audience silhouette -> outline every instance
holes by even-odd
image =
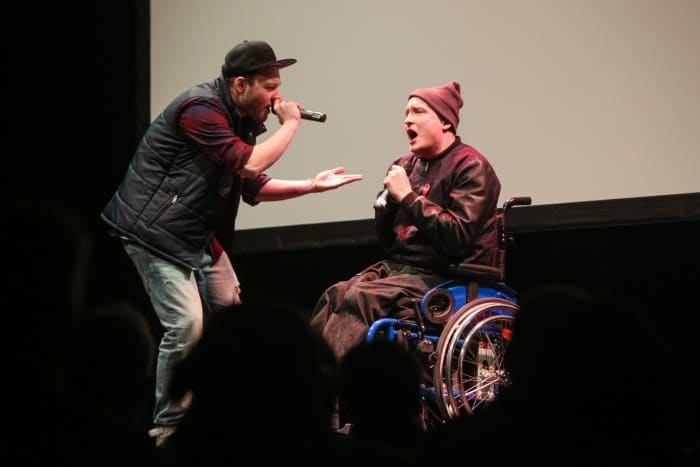
[[[45,465],[55,463],[77,466],[159,465],[151,442],[141,434],[145,431],[139,424],[144,409],[144,391],[151,383],[152,361],[155,344],[144,314],[130,304],[118,302],[93,308],[88,305],[88,283],[94,243],[92,232],[76,210],[49,200],[24,199],[5,203],[4,211],[9,228],[2,230],[3,243],[11,246],[8,261],[14,271],[9,277],[8,290],[22,301],[19,312],[10,314],[10,328],[20,333],[23,345],[9,352],[11,372],[7,382],[10,387],[10,417],[7,424],[12,427],[8,445],[22,465]]]
[[[56,414],[61,404],[61,395],[63,390],[65,353],[72,322],[85,306],[88,273],[93,244],[93,235],[75,210],[49,200],[20,199],[3,202],[3,221],[7,227],[1,229],[2,241],[9,253],[4,259],[9,268],[5,283],[8,298],[17,305],[7,315],[6,327],[12,332],[8,340],[15,345],[8,351],[10,374],[5,380],[9,390],[9,418],[5,422],[12,427],[8,445],[15,453],[15,457],[27,465],[39,465],[51,459],[56,447],[56,433],[62,429],[56,420]]]
[[[292,305],[275,299],[244,300],[243,304],[207,315],[201,340],[175,371],[173,385],[174,397],[191,394],[191,405],[178,428],[163,447],[167,466],[218,465],[232,462],[237,457],[255,459],[256,464],[266,465],[276,462],[307,465],[322,465],[328,458],[331,438],[330,419],[335,393],[335,360],[326,344],[308,325],[307,313]]]
[[[350,421],[349,437],[338,442],[339,465],[392,466],[417,466],[417,447],[423,434],[421,418],[421,363],[413,353],[396,342],[384,339],[375,339],[371,341],[364,341],[350,349],[340,362],[339,373],[339,397]]]
[[[102,306],[76,319],[67,352],[64,411],[60,429],[56,434],[59,441],[57,452],[64,465],[136,466],[159,465],[160,459],[152,440],[147,436],[145,427],[150,415],[148,403],[152,384],[156,343],[144,314],[128,302],[118,302]]]
[[[422,465],[442,465],[462,459],[474,464],[511,465],[516,462],[528,464],[553,465],[628,465],[655,466],[680,465],[680,452],[669,433],[668,414],[662,404],[663,396],[652,391],[660,386],[666,359],[662,339],[648,324],[638,309],[626,303],[595,297],[577,286],[552,284],[539,287],[524,296],[514,324],[513,335],[504,363],[513,381],[486,410],[450,421],[427,434],[419,456]]]

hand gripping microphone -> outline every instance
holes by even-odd
[[[390,194],[388,188],[385,188],[379,195],[375,201],[374,206],[375,208],[380,209],[385,208],[387,204]],[[411,157],[410,159],[401,165],[409,176],[415,163],[415,157]]]
[[[301,119],[321,122],[325,122],[327,117],[325,113],[310,110],[302,108],[300,108]],[[270,105],[270,110],[273,114],[277,114],[274,110],[274,105]]]

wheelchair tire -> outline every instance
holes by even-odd
[[[509,384],[509,376],[503,366],[503,357],[509,344],[515,315],[519,309],[516,303],[503,299],[488,297],[474,300],[466,304],[452,315],[442,331],[437,344],[437,357],[433,375],[437,403],[444,420],[449,420],[463,414],[470,414],[496,399],[501,388]]]

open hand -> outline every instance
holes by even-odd
[[[342,167],[335,167],[337,168],[322,171],[317,174],[312,180],[313,191],[321,192],[337,188],[347,184],[362,180],[363,176],[360,174],[344,174],[346,168]]]

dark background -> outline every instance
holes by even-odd
[[[64,209],[73,214],[87,235],[83,244],[89,250],[84,305],[90,307],[125,299],[139,305],[158,332],[159,328],[135,271],[118,242],[108,236],[99,218],[100,211],[118,185],[137,144],[150,119],[149,98],[149,68],[148,1],[79,2],[38,7],[23,4],[17,17],[21,33],[4,39],[12,65],[5,67],[6,140],[11,142],[6,149],[5,200],[29,202],[41,213]],[[520,208],[507,264],[508,284],[523,294],[544,283],[565,282],[581,285],[599,294],[630,302],[646,313],[674,356],[668,368],[649,369],[649,398],[662,398],[678,410],[678,421],[697,431],[698,397],[698,307],[700,202],[697,193],[687,195],[543,207]],[[325,287],[362,269],[382,255],[372,238],[370,211],[366,220],[348,226],[341,223],[295,229],[274,229],[240,233],[233,261],[243,285],[243,295],[277,295],[311,309]],[[38,223],[10,227],[37,229],[31,233],[48,247],[63,248],[46,224]],[[33,278],[39,285],[37,293],[50,294],[52,277],[39,274]],[[50,272],[60,268],[45,257],[45,266]]]

